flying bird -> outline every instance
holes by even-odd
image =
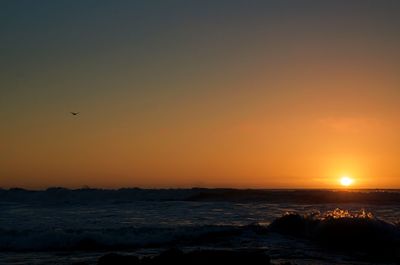
[[[79,114],[81,112],[70,112],[71,114],[75,116]]]

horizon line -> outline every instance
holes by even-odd
[[[286,187],[274,188],[260,187],[262,188],[246,187],[203,187],[199,186],[185,187],[141,187],[137,186],[121,187],[92,187],[88,186],[76,187],[51,186],[43,188],[26,188],[16,186],[18,187],[0,187],[0,190],[4,190],[9,191],[13,190],[36,191],[40,191],[57,190],[55,189],[64,190],[76,191],[81,190],[108,190],[112,191],[125,190],[191,190],[195,189],[214,190],[256,190],[263,191],[261,190],[270,191],[289,191],[293,190],[314,191],[322,190],[339,191],[348,191],[346,192],[365,190],[373,190],[377,191],[382,190],[400,190],[400,186],[399,188],[345,188],[341,187],[333,188],[308,188],[304,187],[292,188]]]

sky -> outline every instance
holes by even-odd
[[[76,188],[86,186],[104,188],[135,187],[194,187],[275,188],[338,188],[340,176],[346,175],[354,179],[354,188],[400,188],[400,30],[400,2],[380,0],[313,1],[301,0],[236,1],[232,0],[172,1],[54,1],[2,0],[0,4],[0,155],[0,188],[21,187],[35,189],[57,186]],[[81,112],[76,117],[70,111]]]

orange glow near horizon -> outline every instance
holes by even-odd
[[[345,171],[355,177],[356,188],[400,188],[400,88],[400,37],[397,22],[400,18],[395,10],[377,1],[361,8],[346,1],[307,1],[307,5],[282,1],[226,1],[226,8],[217,1],[184,1],[180,4],[156,4],[149,1],[108,1],[91,8],[82,1],[74,1],[61,16],[56,4],[44,8],[37,4],[34,10],[19,4],[4,11],[8,15],[0,16],[2,31],[1,67],[3,74],[0,80],[0,187],[46,188],[50,186],[81,187],[85,185],[102,188],[143,187],[319,188],[336,189],[351,181],[339,182]],[[81,112],[76,117],[69,112]]]

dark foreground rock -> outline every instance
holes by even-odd
[[[269,231],[301,238],[306,238],[320,245],[330,249],[335,249],[343,251],[351,255],[357,255],[368,260],[379,261],[388,261],[400,263],[400,227],[374,218],[349,217],[339,218],[325,218],[321,219],[295,214],[289,214],[275,220],[269,227]]]
[[[178,265],[220,265],[224,264],[237,265],[270,265],[270,260],[269,256],[260,250],[201,250],[185,253],[177,249],[172,249],[161,253],[159,256],[138,258],[137,256],[133,256],[114,254],[108,254],[99,258],[98,265],[165,265],[169,264]]]

